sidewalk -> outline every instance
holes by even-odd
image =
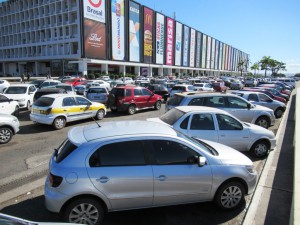
[[[296,95],[292,95],[290,102],[290,110],[285,113],[276,136],[277,136],[277,146],[275,150],[270,153],[264,168],[251,203],[243,223],[243,225],[272,225],[276,224],[289,225],[291,207],[293,194],[293,184],[294,162],[294,145],[293,147],[295,128],[295,116],[294,118],[295,109]]]

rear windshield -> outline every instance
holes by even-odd
[[[76,149],[78,148],[67,139],[56,149],[54,150],[56,151],[55,153],[56,159],[55,159],[57,163],[61,162],[63,160]]]
[[[102,93],[107,93],[105,88],[99,88],[95,89],[91,88],[88,90],[88,93],[99,93],[97,94]]]
[[[185,113],[175,108],[172,109],[161,116],[160,119],[164,122],[170,125],[173,125],[177,120],[178,122],[178,119],[182,117]]]
[[[179,86],[175,86],[171,89],[174,90],[179,90],[184,91],[185,89],[185,87]]]
[[[35,101],[34,105],[42,107],[51,106],[53,104],[54,100],[54,98],[46,97],[41,97],[39,98],[38,98],[36,102]]]
[[[118,96],[124,96],[124,89],[117,88],[113,88],[111,91],[111,94],[113,94],[117,97]]]
[[[175,106],[179,106],[182,100],[183,100],[183,96],[175,95],[171,97],[168,102],[168,105]]]

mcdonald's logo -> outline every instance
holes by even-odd
[[[145,24],[148,24],[152,26],[152,20],[153,22],[152,17],[152,15],[150,14],[146,14],[145,17],[145,21],[144,19]]]

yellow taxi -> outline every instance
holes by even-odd
[[[95,119],[99,120],[103,119],[107,111],[105,105],[100,103],[95,102],[91,102],[91,101],[82,96],[78,96],[73,94],[51,94],[40,97],[32,106],[30,117],[31,120],[35,123],[52,125],[56,129],[60,129],[64,128],[67,122],[75,121],[94,117]]]

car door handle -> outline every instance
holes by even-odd
[[[95,180],[98,182],[103,183],[107,183],[110,179],[108,177],[104,176],[105,177],[101,177]]]
[[[168,178],[164,175],[160,175],[161,176],[155,178],[157,179],[155,180],[164,181]]]

